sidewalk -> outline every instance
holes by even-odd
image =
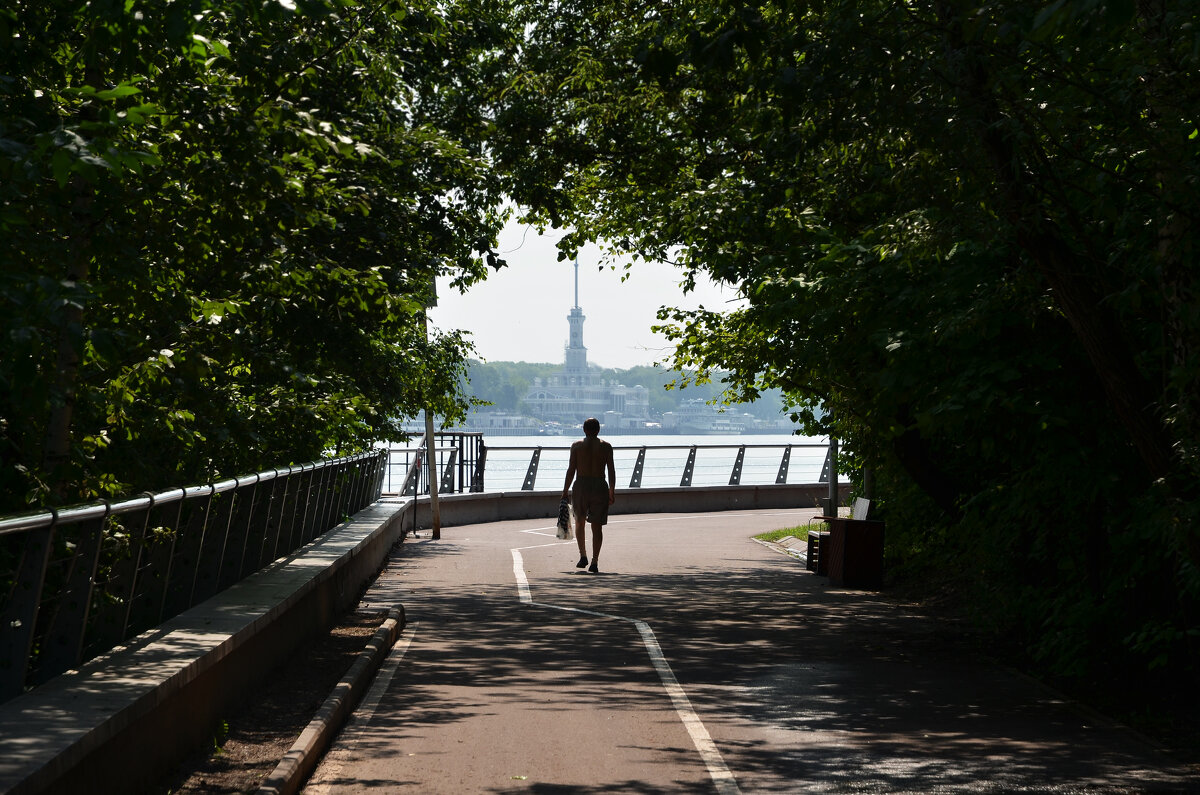
[[[834,588],[794,559],[749,539],[755,532],[806,523],[813,510],[619,516],[607,527],[599,577],[575,570],[575,543],[556,542],[551,520],[514,521],[445,529],[441,541],[408,540],[364,599],[363,607],[405,606],[409,625],[354,719],[307,785],[306,793],[391,792],[1099,792],[1200,791],[1200,776],[1159,754],[1136,735],[1065,700],[1028,678],[975,657],[947,627],[882,594]]]

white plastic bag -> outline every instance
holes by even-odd
[[[570,507],[567,498],[560,501],[556,538],[563,540],[571,538],[570,523]]]

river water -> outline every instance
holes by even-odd
[[[604,437],[613,445],[618,488],[628,488],[640,448],[647,448],[642,475],[642,488],[679,486],[692,444],[698,448],[692,475],[692,486],[728,485],[740,446],[746,446],[740,480],[741,484],[762,485],[776,483],[785,449],[791,448],[785,482],[792,484],[817,483],[825,461],[828,441],[825,437],[808,437],[785,434],[713,435],[620,435]],[[534,448],[541,448],[534,486],[536,490],[561,489],[567,466],[572,436],[487,436],[483,439],[487,447],[485,486],[487,492],[521,490],[528,470]]]

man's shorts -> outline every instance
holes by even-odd
[[[607,523],[609,503],[609,489],[608,485],[603,477],[580,477],[576,479],[572,491],[572,508],[576,517],[584,516],[586,522],[603,525]]]

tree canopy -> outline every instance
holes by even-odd
[[[451,272],[464,285],[499,263],[490,248],[500,224],[500,188],[485,151],[485,124],[467,87],[490,82],[509,48],[485,4],[331,0],[142,3],[123,0],[44,2],[20,0],[0,10],[0,299],[0,453],[0,510],[173,486],[357,449],[397,435],[396,421],[430,404],[441,414],[461,415],[466,401],[455,389],[469,347],[456,332],[426,339],[422,315],[435,275]]]
[[[739,287],[746,303],[732,312],[662,310],[678,371],[722,377],[735,400],[778,388],[806,431],[844,440],[843,469],[874,472],[876,506],[888,523],[888,564],[898,579],[961,595],[985,622],[1059,672],[1082,678],[1121,664],[1195,677],[1200,645],[1200,314],[1197,301],[1200,8],[1183,0],[939,0],[737,0],[401,3],[390,0],[17,1],[0,10],[0,457],[0,510],[151,489],[359,448],[397,435],[396,421],[426,406],[453,419],[466,409],[461,385],[469,346],[454,332],[426,340],[421,314],[435,276],[451,272],[462,287],[502,265],[491,248],[508,200],[536,223],[571,227],[563,252],[595,239],[625,257],[666,259]]]
[[[1197,106],[1200,10],[1190,3],[1059,0],[1041,5],[1004,0],[954,3],[871,0],[645,3],[634,0],[596,0],[529,11],[526,69],[498,101],[496,148],[515,196],[542,223],[569,223],[578,230],[567,246],[594,238],[635,257],[676,258],[683,267],[739,286],[747,305],[733,312],[663,311],[680,369],[728,370],[731,390],[744,397],[781,387],[808,428],[846,441],[845,468],[874,472],[880,515],[888,519],[891,567],[968,595],[984,617],[1061,672],[1082,676],[1119,659],[1175,671],[1193,670],[1200,655],[1200,540],[1196,496],[1200,403],[1196,259],[1200,212]]]

